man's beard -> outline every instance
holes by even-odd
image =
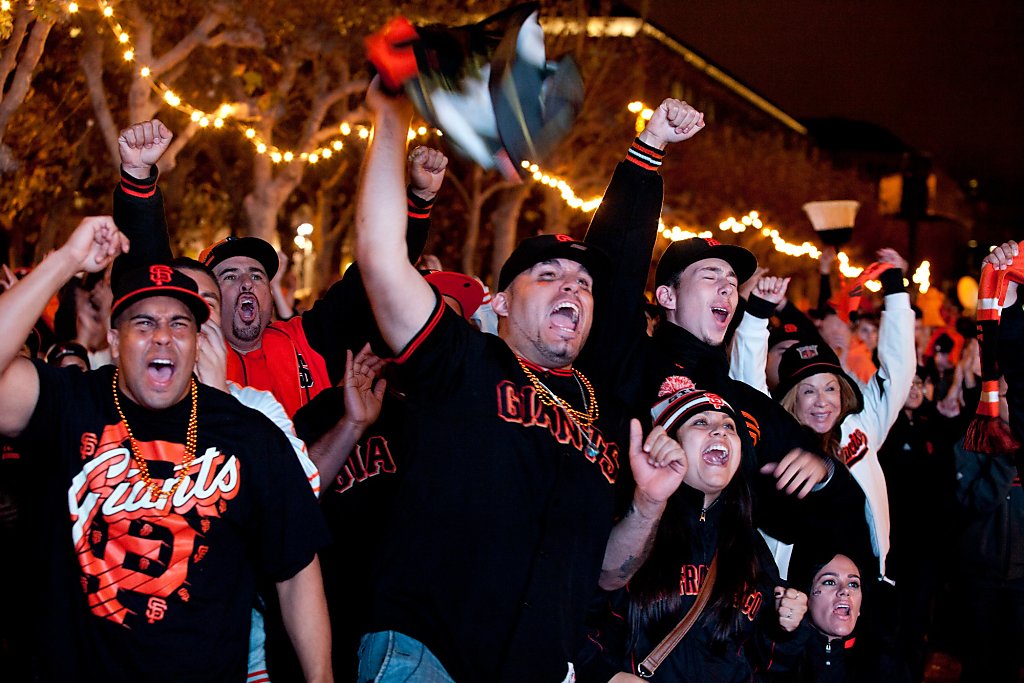
[[[258,319],[249,325],[245,325],[236,321],[232,321],[232,331],[235,338],[241,341],[248,342],[256,340],[263,331]]]

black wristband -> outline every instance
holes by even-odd
[[[884,295],[900,293],[906,291],[903,283],[904,275],[902,269],[895,267],[886,270],[880,274],[879,279],[882,285]]]
[[[434,204],[436,198],[428,200],[422,198],[415,194],[410,185],[407,189],[407,198],[413,207],[424,209],[430,209]]]
[[[123,165],[119,165],[120,175],[121,179],[137,185],[154,185],[158,182],[159,171],[156,164],[152,164],[150,173],[147,178],[141,179],[135,177],[125,171]]]
[[[759,297],[755,294],[751,294],[747,300],[746,313],[761,319],[770,319],[775,312],[776,304]]]

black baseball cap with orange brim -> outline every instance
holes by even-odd
[[[201,325],[210,317],[210,308],[204,299],[199,295],[196,283],[189,277],[175,270],[168,264],[150,264],[127,271],[112,284],[113,296],[113,303],[111,307],[111,325],[115,325],[119,315],[136,302],[152,297],[165,296],[177,299],[183,303],[194,316],[197,326]]]

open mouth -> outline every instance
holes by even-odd
[[[154,359],[148,364],[147,369],[148,375],[153,382],[161,384],[165,384],[170,381],[174,374],[175,367],[173,362],[166,359]]]
[[[238,298],[237,305],[238,314],[242,322],[248,324],[254,322],[258,315],[258,308],[257,301],[254,295],[248,294],[243,294]]]
[[[720,306],[712,306],[711,311],[713,316],[720,324],[725,325],[728,323],[729,315],[729,311],[727,308]]]
[[[851,609],[849,604],[845,603],[837,603],[833,609],[833,614],[841,618],[849,618],[851,615]]]
[[[559,328],[571,331],[576,331],[580,318],[580,311],[579,306],[567,300],[556,305],[552,310],[550,315],[554,325]]]
[[[706,464],[714,466],[724,466],[728,462],[729,456],[729,451],[723,444],[713,444],[704,450],[701,455],[702,459]]]

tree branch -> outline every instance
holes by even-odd
[[[201,46],[208,40],[210,33],[222,23],[223,16],[220,10],[215,7],[203,17],[191,31],[175,45],[160,57],[155,59],[150,66],[151,72],[154,76],[162,76],[170,69],[183,61],[197,48]]]
[[[198,124],[194,122],[190,122],[188,126],[182,131],[176,133],[172,142],[160,160],[160,169],[162,173],[168,173],[176,167],[176,158],[181,152],[185,146],[196,134],[200,128]]]
[[[507,189],[513,188],[519,186],[521,183],[506,181],[499,181],[488,187],[480,193],[480,200],[481,206],[492,196],[498,192]]]
[[[14,112],[24,100],[28,92],[33,72],[41,57],[48,34],[54,24],[54,20],[37,20],[34,25],[16,69],[9,89],[0,104],[0,140],[2,140],[6,126]]]
[[[223,30],[209,37],[205,43],[207,47],[214,47],[227,46],[241,48],[265,49],[266,40],[261,28],[250,18],[244,27]]]
[[[16,16],[14,25],[10,36],[0,58],[0,86],[7,82],[7,78],[17,63],[17,56],[21,48],[28,26],[32,19],[31,12],[26,5],[22,5]],[[0,102],[3,98],[3,91],[0,89]]]
[[[470,197],[467,189],[460,179],[453,173],[446,174],[445,183],[454,188],[462,200],[465,206],[469,209],[470,203]]]
[[[102,44],[98,35],[93,33],[89,39],[87,48],[80,57],[80,66],[86,78],[90,99],[105,143],[113,163],[118,166],[120,157],[117,143],[118,131],[113,119],[109,106],[103,82]]]
[[[276,95],[279,100],[286,100],[289,94],[294,86],[301,63],[300,59],[291,55],[285,61],[282,70],[282,76],[275,88]]]

